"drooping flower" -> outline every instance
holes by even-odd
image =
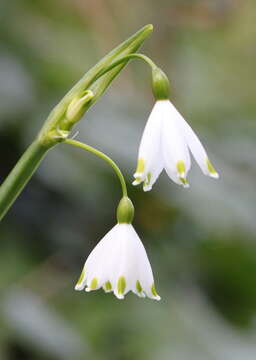
[[[130,290],[140,297],[148,296],[150,299],[160,300],[160,296],[156,293],[152,270],[144,247],[139,237],[131,224],[133,213],[133,207],[129,198],[125,197],[120,201],[117,214],[118,222],[103,238],[96,246],[91,253],[86,261],[81,275],[75,287],[76,290],[83,290],[88,291],[96,290],[102,287],[105,292],[113,292],[118,299],[122,299]]]
[[[153,88],[156,99],[157,100],[150,115],[143,133],[139,149],[137,170],[134,175],[135,179],[133,184],[137,185],[144,182],[143,191],[149,191],[164,168],[169,177],[176,183],[185,187],[190,187],[186,178],[191,166],[190,151],[204,174],[217,179],[219,176],[210,161],[204,148],[199,139],[190,126],[169,100],[169,83],[164,73],[160,69],[156,69],[155,75],[153,71]]]

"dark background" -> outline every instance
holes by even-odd
[[[130,294],[121,302],[112,295],[105,295],[102,290],[88,294],[72,290],[86,258],[98,241],[115,223],[115,209],[120,197],[120,188],[115,174],[103,161],[82,151],[63,145],[51,150],[35,175],[2,222],[0,237],[0,360],[83,360],[169,359],[178,360],[254,360],[256,356],[256,310],[255,179],[256,93],[255,70],[256,51],[255,0],[143,0],[137,1],[105,0],[1,0],[0,7],[0,174],[2,182],[42,125],[50,110],[87,69],[116,45],[147,23],[154,23],[155,31],[142,50],[166,71],[172,83],[172,101],[198,133],[221,177],[218,182],[204,176],[195,163],[189,175],[191,187],[185,190],[172,183],[164,173],[149,194],[131,186],[140,137],[153,104],[149,79],[149,71],[142,63],[134,61],[122,72],[105,95],[86,115],[76,127],[79,132],[78,139],[105,151],[119,164],[129,183],[129,191],[136,208],[135,226],[145,245],[154,271],[158,291],[162,297],[161,302],[140,299]]]

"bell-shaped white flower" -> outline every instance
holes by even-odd
[[[81,275],[75,287],[76,290],[83,290],[88,291],[96,290],[102,287],[107,292],[113,292],[118,299],[122,299],[130,290],[140,297],[148,296],[150,299],[160,300],[160,296],[156,293],[152,271],[145,249],[139,237],[131,224],[131,220],[124,219],[125,211],[127,215],[127,205],[118,214],[119,223],[114,226],[103,238],[96,246],[91,253],[86,261]],[[120,203],[122,206],[127,199],[123,198]]]
[[[150,190],[164,168],[169,176],[175,183],[189,187],[186,177],[191,165],[190,152],[191,152],[204,174],[216,178],[220,177],[211,163],[203,146],[197,136],[189,125],[168,99],[161,99],[156,102],[147,122],[146,126],[144,130],[139,149],[137,170],[134,175],[135,179],[133,184],[137,185],[144,182],[144,191]]]

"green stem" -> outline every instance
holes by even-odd
[[[110,65],[107,67],[103,69],[97,74],[95,76],[92,80],[92,83],[96,81],[98,79],[117,66],[126,62],[127,62],[132,59],[139,59],[145,61],[151,68],[153,71],[156,67],[157,68],[156,64],[148,57],[146,55],[138,53],[133,53],[135,54],[131,54],[124,56],[120,59],[114,62]]]
[[[0,188],[0,221],[6,213],[23,189],[35,171],[38,167],[41,161],[44,157],[49,148],[49,147],[43,145],[36,139],[29,147],[25,152],[4,182],[3,183]]]
[[[78,147],[90,152],[96,155],[104,160],[108,163],[109,163],[116,173],[120,181],[121,186],[122,190],[123,196],[127,196],[127,189],[125,180],[121,171],[114,161],[106,155],[100,151],[88,145],[78,141],[71,139],[66,139],[64,142],[64,143]]]

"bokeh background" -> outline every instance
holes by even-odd
[[[37,133],[51,109],[75,82],[108,51],[148,22],[156,26],[153,35],[144,44],[143,51],[165,70],[172,82],[172,100],[200,136],[221,176],[219,181],[204,177],[195,163],[189,175],[191,187],[185,190],[172,183],[164,173],[149,194],[129,185],[130,195],[136,207],[135,226],[145,245],[154,271],[158,291],[162,297],[161,302],[140,299],[130,293],[122,302],[100,291],[88,294],[72,290],[86,258],[99,239],[115,224],[115,209],[120,197],[120,188],[115,174],[101,159],[63,144],[50,151],[43,163],[1,224],[0,237],[0,360],[7,360],[104,360],[152,359],[170,360],[254,360],[256,356],[256,252],[255,189],[256,167],[255,155],[256,119],[255,45],[256,27],[255,22],[256,4],[254,0],[147,0],[134,1],[115,0],[1,0],[0,7],[0,174],[2,182]],[[134,61],[118,77],[107,92],[76,126],[79,131],[78,139],[105,151],[119,164],[130,185],[136,162],[137,150],[142,131],[153,104],[150,86],[149,71],[144,64]]]

